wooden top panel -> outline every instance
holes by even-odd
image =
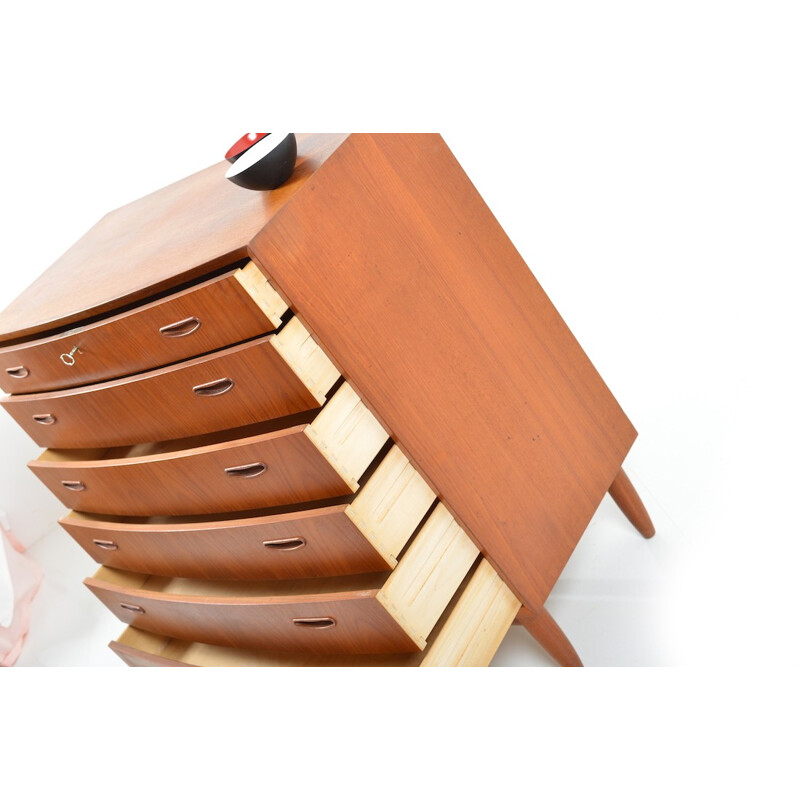
[[[304,192],[252,242],[251,253],[363,399],[524,604],[535,609],[545,600],[636,437],[634,429],[574,337],[441,138],[432,134],[396,135],[352,134],[308,183]]]
[[[339,134],[298,134],[298,165],[289,183],[271,192],[255,192],[237,187],[223,177],[229,165],[226,160],[106,215],[0,315],[0,342],[6,341],[75,323],[176,286],[245,256],[249,242],[287,202],[346,137]]]

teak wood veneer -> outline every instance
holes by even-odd
[[[320,407],[339,376],[338,372],[314,343],[297,318],[293,318],[279,333],[256,339],[203,356],[166,367],[116,380],[67,390],[7,397],[0,402],[37,444],[45,447],[86,448],[132,444],[183,438],[257,423],[263,420],[287,416]],[[315,356],[324,363],[321,376],[312,377],[302,366],[301,359]]]
[[[646,538],[655,530],[622,465],[637,432],[441,138],[432,134],[299,135],[298,169],[284,187],[259,194],[225,181],[225,161],[107,215],[0,316],[0,387],[11,394],[1,404],[46,451],[29,466],[72,511],[61,523],[103,567],[87,584],[132,627],[112,646],[128,664],[487,664],[515,615],[560,664],[580,665],[579,655],[543,605],[606,491]],[[461,545],[438,559],[433,530],[444,520]]]
[[[278,327],[286,306],[251,261],[245,268],[235,270],[155,301],[43,338],[32,339],[0,349],[0,388],[9,393],[27,393],[66,388],[130,374],[179,361],[266,333]]]
[[[123,518],[71,511],[60,523],[97,562],[117,569],[155,575],[216,580],[275,580],[347,575],[394,569],[398,557],[436,497],[398,448],[393,446],[351,502],[206,516],[180,517]]]
[[[138,516],[226,512],[264,506],[279,506],[345,496],[358,490],[360,479],[389,437],[348,385],[344,384],[316,416],[283,418],[231,439],[222,439],[218,435],[104,450],[48,450],[28,465],[64,504],[81,511]]]
[[[275,652],[318,653],[401,653],[424,649],[428,636],[479,555],[476,547],[439,503],[425,523],[393,572],[313,580],[286,580],[268,583],[242,581],[231,584],[172,578],[152,578],[103,567],[85,584],[123,621],[141,629],[179,639],[226,646],[264,649]]]
[[[357,655],[284,652],[236,649],[173,639],[130,627],[110,646],[130,666],[285,667],[315,666],[322,667],[384,666],[393,667],[487,666],[519,611],[520,603],[487,562],[482,558],[476,570],[462,586],[433,630],[424,649],[408,653]]]

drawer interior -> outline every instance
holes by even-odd
[[[41,462],[73,462],[77,464],[83,462],[109,462],[117,460],[137,460],[155,456],[166,455],[211,447],[230,441],[238,441],[287,432],[298,426],[304,426],[313,422],[320,411],[314,409],[278,419],[253,424],[233,429],[167,441],[103,448],[84,448],[78,449],[50,448],[42,452],[37,460]]]
[[[148,576],[102,566],[93,577],[92,582],[111,585],[120,590],[195,598],[202,600],[209,598],[226,598],[232,601],[250,598],[270,599],[299,598],[305,600],[333,594],[344,595],[363,592],[376,594],[386,581],[387,573],[378,573],[292,580],[268,581],[204,581],[195,579]]]

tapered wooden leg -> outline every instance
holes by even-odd
[[[650,539],[655,533],[655,528],[638,494],[624,470],[620,469],[619,473],[609,489],[609,494],[624,514],[642,536]]]
[[[533,637],[558,664],[565,667],[582,667],[583,665],[576,651],[562,630],[546,609],[542,608],[535,611],[522,607],[518,613],[515,621],[524,626]]]

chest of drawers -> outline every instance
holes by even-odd
[[[521,622],[561,664],[580,664],[576,653],[543,604],[606,490],[646,537],[653,526],[620,466],[636,435],[633,427],[438,135],[300,135],[298,168],[289,183],[269,193],[250,192],[227,183],[221,163],[106,216],[0,316],[0,383],[3,407],[45,451],[28,466],[70,511],[60,523],[101,566],[86,586],[129,627],[111,647],[131,665],[487,665],[512,622]]]

